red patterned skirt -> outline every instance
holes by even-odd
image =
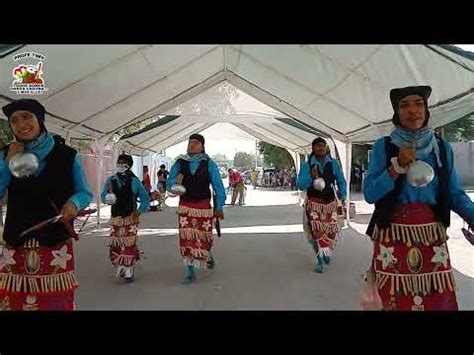
[[[75,309],[74,294],[78,284],[74,271],[74,263],[73,248],[71,240],[53,247],[40,247],[36,240],[31,239],[22,247],[13,247],[6,244],[0,254],[0,310],[56,310],[71,311]]]
[[[311,197],[307,197],[305,204],[305,208],[304,221],[303,225],[307,238],[317,243],[320,256],[331,256],[337,241],[337,236],[340,230],[338,223],[337,208],[337,200],[335,199],[331,202],[328,203],[321,199]]]
[[[451,267],[448,249],[446,243],[447,237],[445,228],[437,219],[430,205],[419,203],[415,204],[403,204],[397,205],[390,227],[383,230],[375,228],[372,238],[374,242],[373,266],[375,273],[376,282],[383,305],[384,310],[401,310],[405,311],[428,310],[458,310],[455,292],[456,288],[455,282]]]
[[[213,244],[213,231],[214,217],[213,208],[208,200],[194,202],[180,201],[178,209],[179,221],[179,246],[181,255],[185,264],[194,266],[198,268],[204,265],[211,257],[210,251]]]
[[[139,221],[136,215],[133,214],[125,218],[119,217],[112,217],[111,222],[111,232],[109,246],[109,257],[113,266],[134,266],[140,258],[140,252],[138,248],[137,241],[138,223]]]

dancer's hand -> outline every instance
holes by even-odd
[[[24,145],[18,142],[12,142],[9,148],[8,153],[5,159],[6,162],[9,162],[15,155],[20,154],[24,152]]]
[[[315,167],[314,166],[311,170],[311,174],[313,178],[317,178],[319,177],[319,173],[317,168]]]
[[[224,219],[224,214],[222,210],[219,210],[214,212],[214,217],[219,219],[222,220]]]
[[[67,201],[63,206],[60,213],[63,217],[62,217],[61,221],[66,222],[68,222],[76,218],[77,214],[77,209],[74,203]]]
[[[407,146],[405,147],[401,147],[399,151],[398,158],[398,162],[400,166],[404,168],[409,166],[410,164],[416,160],[416,151],[414,147],[412,146]]]

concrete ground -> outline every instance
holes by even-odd
[[[216,270],[199,270],[197,283],[184,287],[180,283],[185,271],[178,252],[177,222],[176,209],[177,199],[170,199],[166,202],[171,206],[160,212],[151,212],[142,216],[139,233],[141,250],[146,254],[136,271],[136,281],[131,284],[125,284],[115,278],[108,259],[107,243],[109,206],[101,209],[101,229],[96,229],[96,216],[91,218],[81,234],[81,239],[75,248],[77,273],[80,284],[76,299],[78,310],[359,310],[358,301],[363,284],[361,275],[369,265],[371,253],[371,242],[361,232],[368,222],[369,206],[360,200],[360,196],[354,196],[359,212],[351,228],[345,228],[332,262],[323,275],[314,273],[314,254],[302,233],[302,209],[298,204],[298,192],[254,190],[249,186],[247,192],[246,207],[226,207],[221,239],[216,238],[213,252],[217,262]],[[460,309],[474,310],[474,247],[457,235],[450,240],[451,256],[459,288],[458,295]]]

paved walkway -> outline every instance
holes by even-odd
[[[197,283],[187,286],[179,285],[184,273],[184,266],[179,258],[178,247],[176,207],[177,199],[168,200],[169,207],[161,212],[151,212],[143,216],[140,225],[141,247],[146,257],[137,269],[135,283],[124,284],[115,278],[108,261],[106,244],[108,232],[107,220],[110,207],[102,208],[102,229],[95,229],[96,220],[92,217],[81,235],[81,240],[76,245],[76,261],[78,277],[81,285],[77,293],[77,305],[79,310],[275,310],[359,310],[358,300],[363,284],[361,275],[368,267],[371,251],[371,242],[363,235],[357,232],[365,229],[371,207],[360,201],[356,202],[359,213],[351,228],[345,229],[335,253],[333,262],[324,274],[314,274],[314,255],[302,233],[302,209],[298,204],[298,193],[287,191],[269,191],[248,187],[246,207],[225,207],[225,219],[222,223],[223,235],[221,239],[217,239],[213,250],[218,266],[214,271],[199,271]],[[450,245],[456,279],[459,286],[458,296],[460,308],[474,310],[473,246],[456,236],[451,238]]]

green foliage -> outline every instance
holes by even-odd
[[[234,157],[234,166],[238,168],[242,168],[249,169],[255,164],[255,157],[248,153],[244,152],[237,152]]]
[[[447,141],[454,142],[465,142],[474,140],[474,114],[469,114],[471,115],[466,116],[447,125],[440,127],[435,130],[439,135],[443,136],[443,129],[444,131],[444,137]]]
[[[266,142],[260,141],[258,144],[258,151],[263,155],[264,159],[264,164],[270,166],[274,166],[272,167],[287,169],[295,166],[292,157],[286,149],[276,146]]]

